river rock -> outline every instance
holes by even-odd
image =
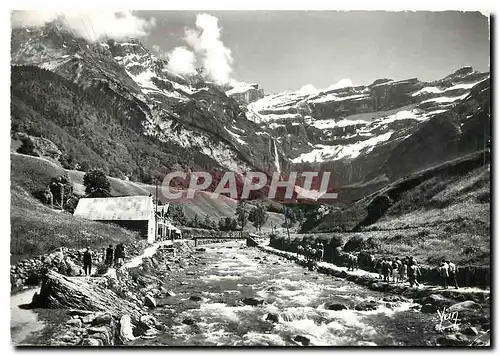
[[[202,297],[194,295],[190,297],[189,300],[191,301],[195,301],[197,302],[202,300]]]
[[[173,297],[177,295],[173,292],[168,290],[163,287],[161,287],[160,290],[164,295],[166,297]]]
[[[85,324],[90,324],[96,318],[97,314],[93,313],[81,317],[81,321]]]
[[[438,310],[436,306],[430,303],[425,303],[427,304],[422,305],[421,309],[419,310],[423,313],[434,313]]]
[[[301,335],[297,335],[293,340],[297,342],[302,344],[304,346],[308,346],[310,343],[310,339],[306,337]]]
[[[71,318],[73,319],[69,319],[66,323],[67,324],[77,328],[81,328],[82,324],[82,321],[78,318]]]
[[[472,326],[468,326],[463,331],[462,330],[463,334],[468,335],[475,336],[479,335],[479,332],[477,328]]]
[[[84,346],[101,346],[103,345],[102,341],[94,338],[84,338],[82,341],[81,345]]]
[[[150,308],[156,308],[156,302],[154,298],[150,295],[146,295],[144,301],[144,305]]]
[[[112,318],[111,314],[107,313],[99,313],[101,314],[97,314],[95,318],[91,321],[91,325],[95,326],[98,325],[106,325],[111,323],[112,322]]]
[[[469,300],[466,301],[454,304],[447,309],[451,312],[456,312],[468,310],[472,309],[476,310],[481,309],[481,305],[473,301]]]
[[[250,297],[248,298],[244,298],[243,297],[242,302],[247,305],[255,306],[263,304],[264,301],[256,298]]]
[[[377,307],[376,303],[372,302],[367,302],[369,303],[362,303],[355,306],[355,310],[362,311],[367,311],[376,310],[377,308]]]
[[[133,334],[133,330],[131,321],[131,317],[128,315],[123,315],[120,320],[120,338],[124,344],[125,343],[134,340],[135,338]]]
[[[325,306],[326,309],[335,311],[346,310],[348,309],[346,305],[339,303],[334,303],[325,305]]]
[[[196,251],[199,252],[205,252],[206,250],[206,248],[205,248],[199,247],[201,248],[196,248]]]
[[[435,306],[435,307],[439,309],[448,307],[453,304],[453,301],[442,296],[438,294],[433,294],[429,296],[424,298],[421,302],[421,304],[431,304]]]
[[[87,329],[89,336],[93,338],[98,339],[102,341],[104,345],[110,345],[114,344],[113,339],[113,335],[112,330],[104,326],[101,326],[97,327],[92,327]]]
[[[279,320],[279,318],[277,314],[273,313],[269,313],[266,318],[265,320],[268,321],[274,322],[278,322]]]
[[[463,338],[462,335],[458,334],[450,334],[448,335],[442,336],[437,339],[438,344],[442,346],[465,346],[469,344],[468,340]]]
[[[190,318],[186,318],[181,322],[184,324],[189,325],[193,325],[195,324],[195,320],[194,320]]]

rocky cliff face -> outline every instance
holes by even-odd
[[[346,87],[309,93],[289,92],[266,96],[262,99],[248,105],[247,117],[265,128],[272,130],[290,163],[289,167],[312,168],[332,171],[342,200],[347,201],[359,198],[386,184],[392,180],[483,148],[489,137],[489,73],[476,72],[470,67],[464,67],[444,78],[430,82],[422,82],[415,78],[399,81],[380,79],[367,86]]]

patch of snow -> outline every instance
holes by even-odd
[[[425,87],[412,94],[412,96],[417,96],[426,93],[436,93],[436,94],[444,92],[443,91],[443,90],[437,87]]]
[[[322,97],[321,97],[317,99],[311,100],[311,102],[316,103],[320,103],[334,101],[341,101],[352,100],[356,99],[357,100],[363,98],[367,98],[369,97],[365,94],[359,94],[342,97],[340,97],[337,95],[332,93]]]
[[[202,153],[213,159],[222,166],[237,173],[241,173],[250,170],[249,166],[239,160],[236,154],[232,148],[226,144],[219,142],[215,142],[197,132],[183,128],[174,131],[171,127],[172,121],[158,117],[154,117],[152,122],[147,121],[144,125],[145,134],[154,135],[164,142],[174,142],[185,148],[194,148],[198,150]],[[157,126],[161,131],[160,135],[156,130]]]
[[[232,132],[225,127],[224,129],[232,136],[234,137],[236,141],[240,143],[240,144],[247,145],[247,143],[241,139],[241,136]]]
[[[326,120],[316,120],[311,123],[312,125],[313,126],[319,129],[322,129],[338,127],[345,127],[355,125],[364,124],[368,124],[369,122],[370,121],[360,120],[348,120],[344,119],[338,120],[332,119],[328,119]]]
[[[239,82],[231,89],[227,91],[226,90],[226,95],[229,96],[236,94],[243,93],[249,90],[254,89],[256,88],[256,84],[250,84],[243,82]]]
[[[468,96],[470,94],[468,93],[455,97],[445,97],[447,96],[433,98],[423,101],[422,103],[430,102],[445,103],[449,103],[461,100]]]
[[[470,89],[474,87],[476,85],[488,79],[488,78],[472,83],[458,84],[452,86],[452,87],[447,88],[445,91],[449,91],[459,89]]]
[[[337,145],[331,146],[321,145],[317,145],[315,149],[310,152],[302,154],[298,157],[292,160],[293,163],[308,162],[322,162],[326,160],[337,160],[343,158],[356,158],[365,148],[367,153],[372,151],[375,146],[382,142],[389,140],[393,133],[393,130],[383,134],[366,140],[346,145]]]
[[[106,43],[103,42],[99,44],[101,45],[101,46],[109,49],[109,45]]]

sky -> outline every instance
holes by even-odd
[[[340,82],[367,85],[380,78],[399,80],[415,77],[424,81],[437,80],[468,64],[480,71],[489,71],[490,51],[488,18],[477,12],[438,12],[424,11],[402,12],[362,11],[123,11],[118,15],[113,11],[64,11],[65,22],[76,32],[91,39],[105,36],[119,39],[128,36],[137,37],[158,55],[169,60],[170,69],[180,74],[193,73],[197,67],[204,67],[208,76],[216,82],[233,84],[239,81],[256,83],[268,93],[299,89],[305,85],[319,89],[326,88]],[[13,27],[43,24],[62,14],[49,11],[15,12],[12,18]]]

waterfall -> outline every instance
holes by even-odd
[[[275,139],[273,139],[274,153],[275,162],[275,166],[277,170],[277,171],[279,174],[281,170],[280,167],[279,157],[278,153]]]

